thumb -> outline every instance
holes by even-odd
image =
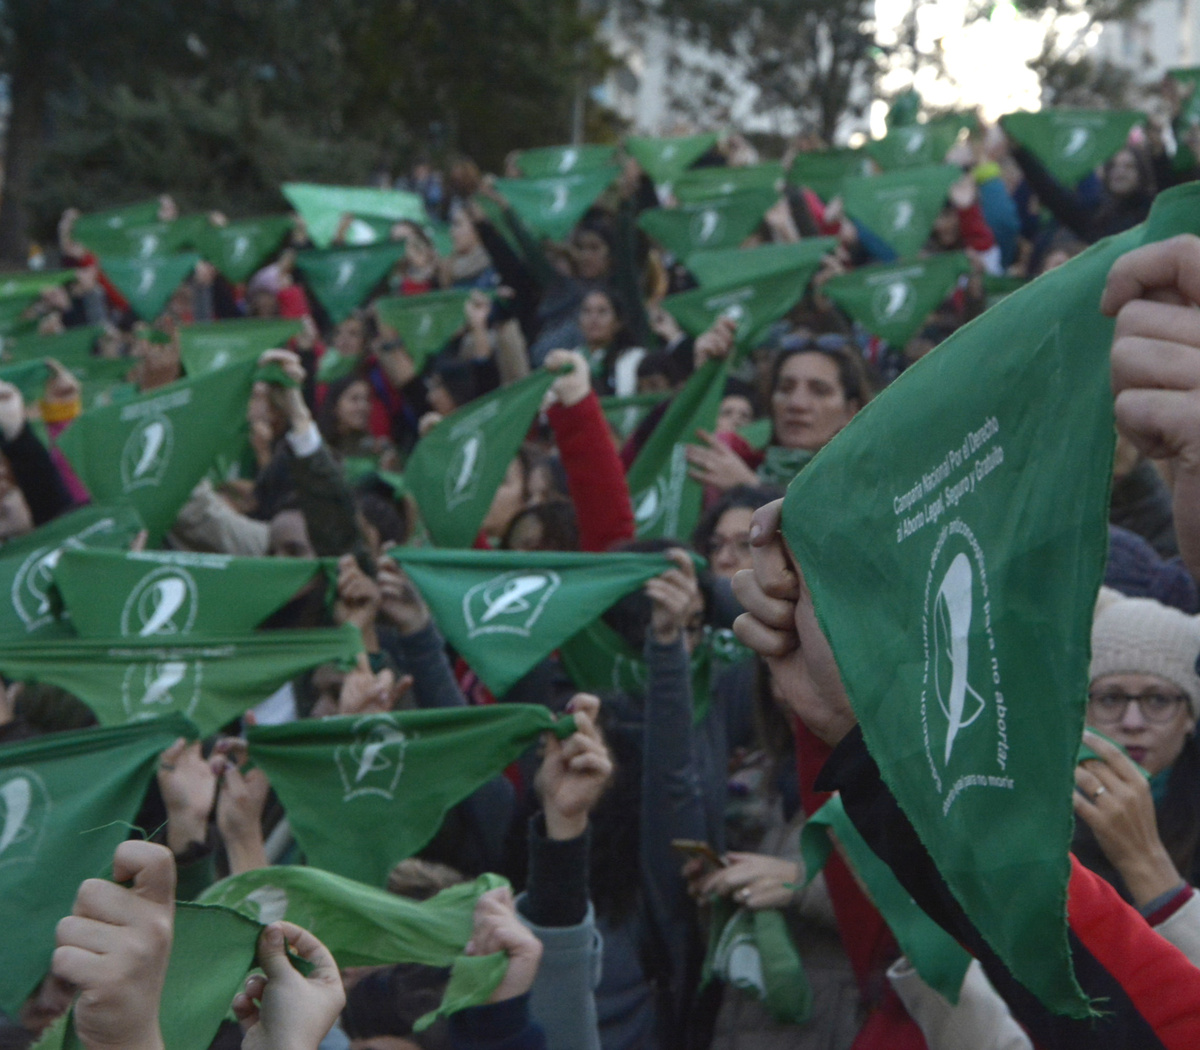
[[[272,923],[264,928],[259,939],[257,953],[257,961],[264,971],[269,981],[283,979],[293,968],[287,956],[284,930],[279,923]]]
[[[113,868],[113,878],[115,882],[122,883],[132,880],[134,893],[154,903],[167,906],[173,905],[175,895],[176,871],[174,858],[170,850],[164,846],[139,840],[128,840],[119,845],[114,855]]]

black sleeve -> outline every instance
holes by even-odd
[[[522,914],[534,925],[544,927],[578,926],[586,919],[588,900],[588,869],[590,845],[590,828],[577,838],[563,841],[549,839],[546,834],[544,816],[531,817],[529,832],[529,872],[525,895],[522,901]]]
[[[878,768],[867,749],[858,726],[838,744],[815,782],[817,791],[839,791],[847,814],[873,851],[885,862],[920,907],[980,961],[988,977],[1019,1022],[1026,1027],[1036,1045],[1043,1050],[1116,1050],[1128,1047],[1156,1048],[1163,1045],[1146,1020],[1140,1015],[1115,976],[1104,967],[1071,931],[1069,940],[1076,976],[1082,989],[1100,1005],[1101,1016],[1090,1020],[1077,1020],[1053,1014],[1015,978],[985,940],[948,887],[910,823],[883,781]],[[1019,892],[1014,892],[1014,900],[1019,907]]]
[[[475,224],[476,230],[503,284],[514,292],[513,312],[528,343],[532,343],[538,331],[537,310],[542,292],[531,269],[524,263],[497,229],[490,222],[482,221]]]
[[[72,507],[73,501],[49,453],[26,423],[12,441],[0,439],[0,449],[9,461],[16,484],[23,494],[31,512],[34,525],[39,527]]]
[[[1063,187],[1049,172],[1033,153],[1022,147],[1015,147],[1011,154],[1022,170],[1027,181],[1043,205],[1049,209],[1056,219],[1089,244],[1093,239],[1090,228],[1090,210],[1081,205],[1073,192]]]

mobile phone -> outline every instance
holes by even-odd
[[[670,846],[690,858],[701,857],[715,868],[723,868],[728,866],[728,862],[722,857],[707,843],[701,840],[685,839],[673,839]]]

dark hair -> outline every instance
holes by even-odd
[[[572,232],[571,238],[573,241],[579,233],[591,233],[601,238],[611,253],[615,250],[615,234],[611,213],[593,205],[584,215],[577,224]]]
[[[1134,159],[1138,174],[1138,183],[1134,190],[1121,196],[1127,199],[1137,197],[1153,197],[1156,192],[1156,181],[1153,164],[1146,150],[1134,144],[1126,143],[1110,158],[1103,164],[1103,183],[1105,192],[1111,194],[1108,188],[1108,176],[1117,156],[1122,152],[1129,152]]]
[[[357,490],[355,494],[356,509],[362,516],[378,533],[382,545],[402,544],[407,540],[409,531],[406,514],[402,513],[397,504],[374,491]]]
[[[750,404],[755,417],[761,415],[761,403],[758,392],[752,384],[731,375],[726,381],[722,396],[723,398],[735,396],[745,398]]]
[[[342,447],[342,437],[339,433],[336,417],[338,401],[350,387],[357,383],[366,383],[370,392],[369,382],[356,371],[329,384],[327,388],[318,413],[316,422],[323,438],[328,445],[334,448]]]
[[[361,1039],[384,1035],[402,1037],[414,1042],[424,1050],[450,1050],[451,1045],[443,1021],[420,1033],[413,1032],[416,1021],[439,1006],[448,978],[448,970],[414,964],[400,964],[364,975],[348,992],[341,1018],[343,1030],[350,1039]]]
[[[782,497],[783,491],[773,486],[756,486],[742,485],[727,490],[703,513],[694,531],[692,542],[694,549],[706,558],[710,556],[709,550],[712,535],[721,517],[729,510],[737,508],[745,508],[756,510],[767,503]]]
[[[874,393],[862,357],[848,340],[840,336],[832,335],[802,340],[785,340],[771,367],[769,393],[773,396],[778,385],[781,372],[787,361],[796,356],[807,353],[816,353],[832,360],[838,369],[839,382],[845,399],[858,401],[860,409],[872,399]]]
[[[529,474],[538,469],[544,469],[550,476],[552,484],[553,494],[569,499],[569,491],[567,475],[560,456],[555,453],[549,453],[531,461],[528,470]]]
[[[510,522],[504,534],[501,544],[501,549],[510,550],[513,536],[519,522],[531,518],[539,521],[542,530],[541,541],[536,550],[555,551],[579,551],[578,525],[574,505],[567,499],[552,499],[521,510]]]
[[[673,387],[677,381],[677,369],[670,354],[665,351],[655,351],[646,354],[638,364],[636,375],[639,380],[661,374]]]

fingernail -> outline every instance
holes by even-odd
[[[274,949],[282,947],[284,939],[282,928],[276,925],[267,926],[266,933],[266,942],[269,947]]]
[[[749,535],[751,542],[757,541],[763,533],[763,527],[758,522],[752,522],[749,529]]]

